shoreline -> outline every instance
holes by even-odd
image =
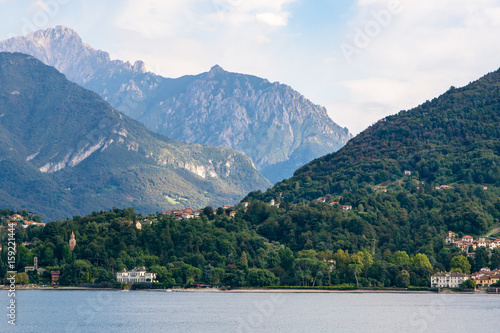
[[[489,294],[486,290],[464,291],[454,291],[446,289],[440,292],[425,290],[392,290],[388,289],[380,290],[360,289],[352,290],[339,290],[317,289],[277,289],[255,288],[241,288],[225,290],[214,288],[209,288],[197,289],[193,288],[181,289],[147,289],[125,290],[114,288],[97,288],[70,286],[69,287],[62,286],[58,287],[31,287],[17,288],[16,291],[29,290],[79,291],[85,291],[90,290],[103,291],[120,291],[127,292],[131,291],[162,292],[200,293],[308,293],[312,294],[333,293],[371,294],[455,294],[467,294],[471,295],[480,294]],[[0,286],[0,290],[8,291],[10,289],[5,286]]]

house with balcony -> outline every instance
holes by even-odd
[[[447,236],[446,234],[445,241],[447,245],[451,244],[456,241],[457,235],[457,234],[451,231],[448,231]]]
[[[151,273],[147,271],[145,267],[141,267],[139,268],[135,268],[129,271],[125,270],[125,269],[121,271],[116,273],[116,278],[118,283],[150,283],[155,282],[156,277],[156,273]]]
[[[464,282],[469,279],[469,274],[456,273],[440,272],[431,276],[431,288],[456,288],[460,286]]]

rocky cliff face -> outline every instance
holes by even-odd
[[[291,176],[296,169],[313,159],[340,149],[352,137],[347,129],[337,125],[328,116],[325,108],[316,105],[288,86],[253,76],[226,72],[220,66],[214,66],[209,72],[194,76],[187,76],[176,79],[168,79],[146,71],[143,63],[138,61],[133,64],[120,61],[111,61],[107,53],[95,50],[83,43],[80,37],[70,29],[59,26],[53,29],[35,32],[25,37],[13,38],[0,43],[0,50],[30,54],[61,71],[71,80],[97,93],[119,110],[146,125],[149,129],[181,141],[219,146],[235,149],[249,156],[261,172],[273,182]]]
[[[248,192],[257,188],[264,189],[271,184],[257,170],[249,158],[234,150],[179,142],[151,132],[141,124],[114,109],[96,94],[68,81],[62,74],[31,56],[21,54],[0,53],[0,206],[18,209],[31,209],[51,219],[86,214],[92,211],[117,207],[134,207],[146,213],[174,208],[190,207],[197,208],[209,205],[216,207],[236,202]]]

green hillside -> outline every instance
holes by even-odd
[[[45,228],[33,227],[19,234],[22,239],[33,241],[32,250],[45,265],[52,265],[62,269],[65,283],[92,281],[113,281],[112,270],[144,265],[162,275],[160,287],[177,284],[190,285],[196,282],[237,286],[243,285],[258,286],[276,284],[307,287],[346,284],[339,288],[351,288],[355,285],[377,287],[429,286],[430,274],[440,271],[472,272],[487,266],[493,269],[500,268],[500,247],[492,251],[485,248],[477,248],[474,255],[463,253],[461,249],[444,244],[446,232],[451,230],[461,237],[467,234],[489,240],[499,238],[500,200],[499,182],[500,178],[500,72],[495,72],[461,89],[452,88],[442,96],[414,109],[381,120],[352,140],[340,151],[316,160],[298,170],[292,178],[277,184],[266,192],[252,192],[243,201],[251,202],[247,207],[242,203],[227,210],[217,209],[217,215],[208,206],[201,217],[189,220],[179,220],[160,214],[143,217],[130,210],[102,212],[69,221],[51,223]],[[74,230],[77,235],[78,246],[73,255],[64,255],[69,233]],[[139,230],[130,221],[152,221]],[[75,267],[86,267],[87,275],[75,276]],[[271,200],[280,205],[271,206]],[[96,257],[106,259],[96,262]]]
[[[0,206],[13,209],[28,209],[51,219],[62,219],[76,215],[83,215],[98,209],[133,206],[139,211],[159,211],[190,206],[195,208],[207,205],[221,205],[235,202],[251,190],[268,186],[269,182],[257,171],[249,158],[233,150],[178,142],[151,132],[142,125],[115,110],[97,95],[70,82],[60,73],[32,57],[20,54],[0,53]]]
[[[293,177],[276,185],[265,193],[253,192],[244,201],[258,200],[284,202],[293,207],[291,211],[272,220],[263,221],[259,228],[262,233],[297,248],[325,246],[332,249],[341,248],[354,250],[371,246],[381,251],[405,250],[411,253],[422,251],[437,258],[443,246],[442,239],[447,230],[480,235],[487,232],[498,224],[500,216],[500,72],[496,71],[463,88],[452,88],[443,95],[418,107],[381,120],[357,136],[338,152],[316,160],[296,171]],[[324,204],[307,205],[312,201],[326,196],[327,202],[338,202],[343,205],[352,205],[353,210],[346,212],[341,211],[340,205],[329,206]],[[435,187],[446,185],[441,190]],[[405,170],[412,174],[405,176]]]

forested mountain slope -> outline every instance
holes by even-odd
[[[251,160],[242,154],[230,149],[183,143],[158,135],[114,109],[96,94],[68,81],[62,74],[31,56],[0,52],[0,206],[18,209],[25,208],[51,219],[65,218],[115,206],[124,207],[134,206],[140,211],[163,211],[171,208],[198,207],[227,204],[238,200],[252,188],[265,188],[270,184],[255,168]]]

